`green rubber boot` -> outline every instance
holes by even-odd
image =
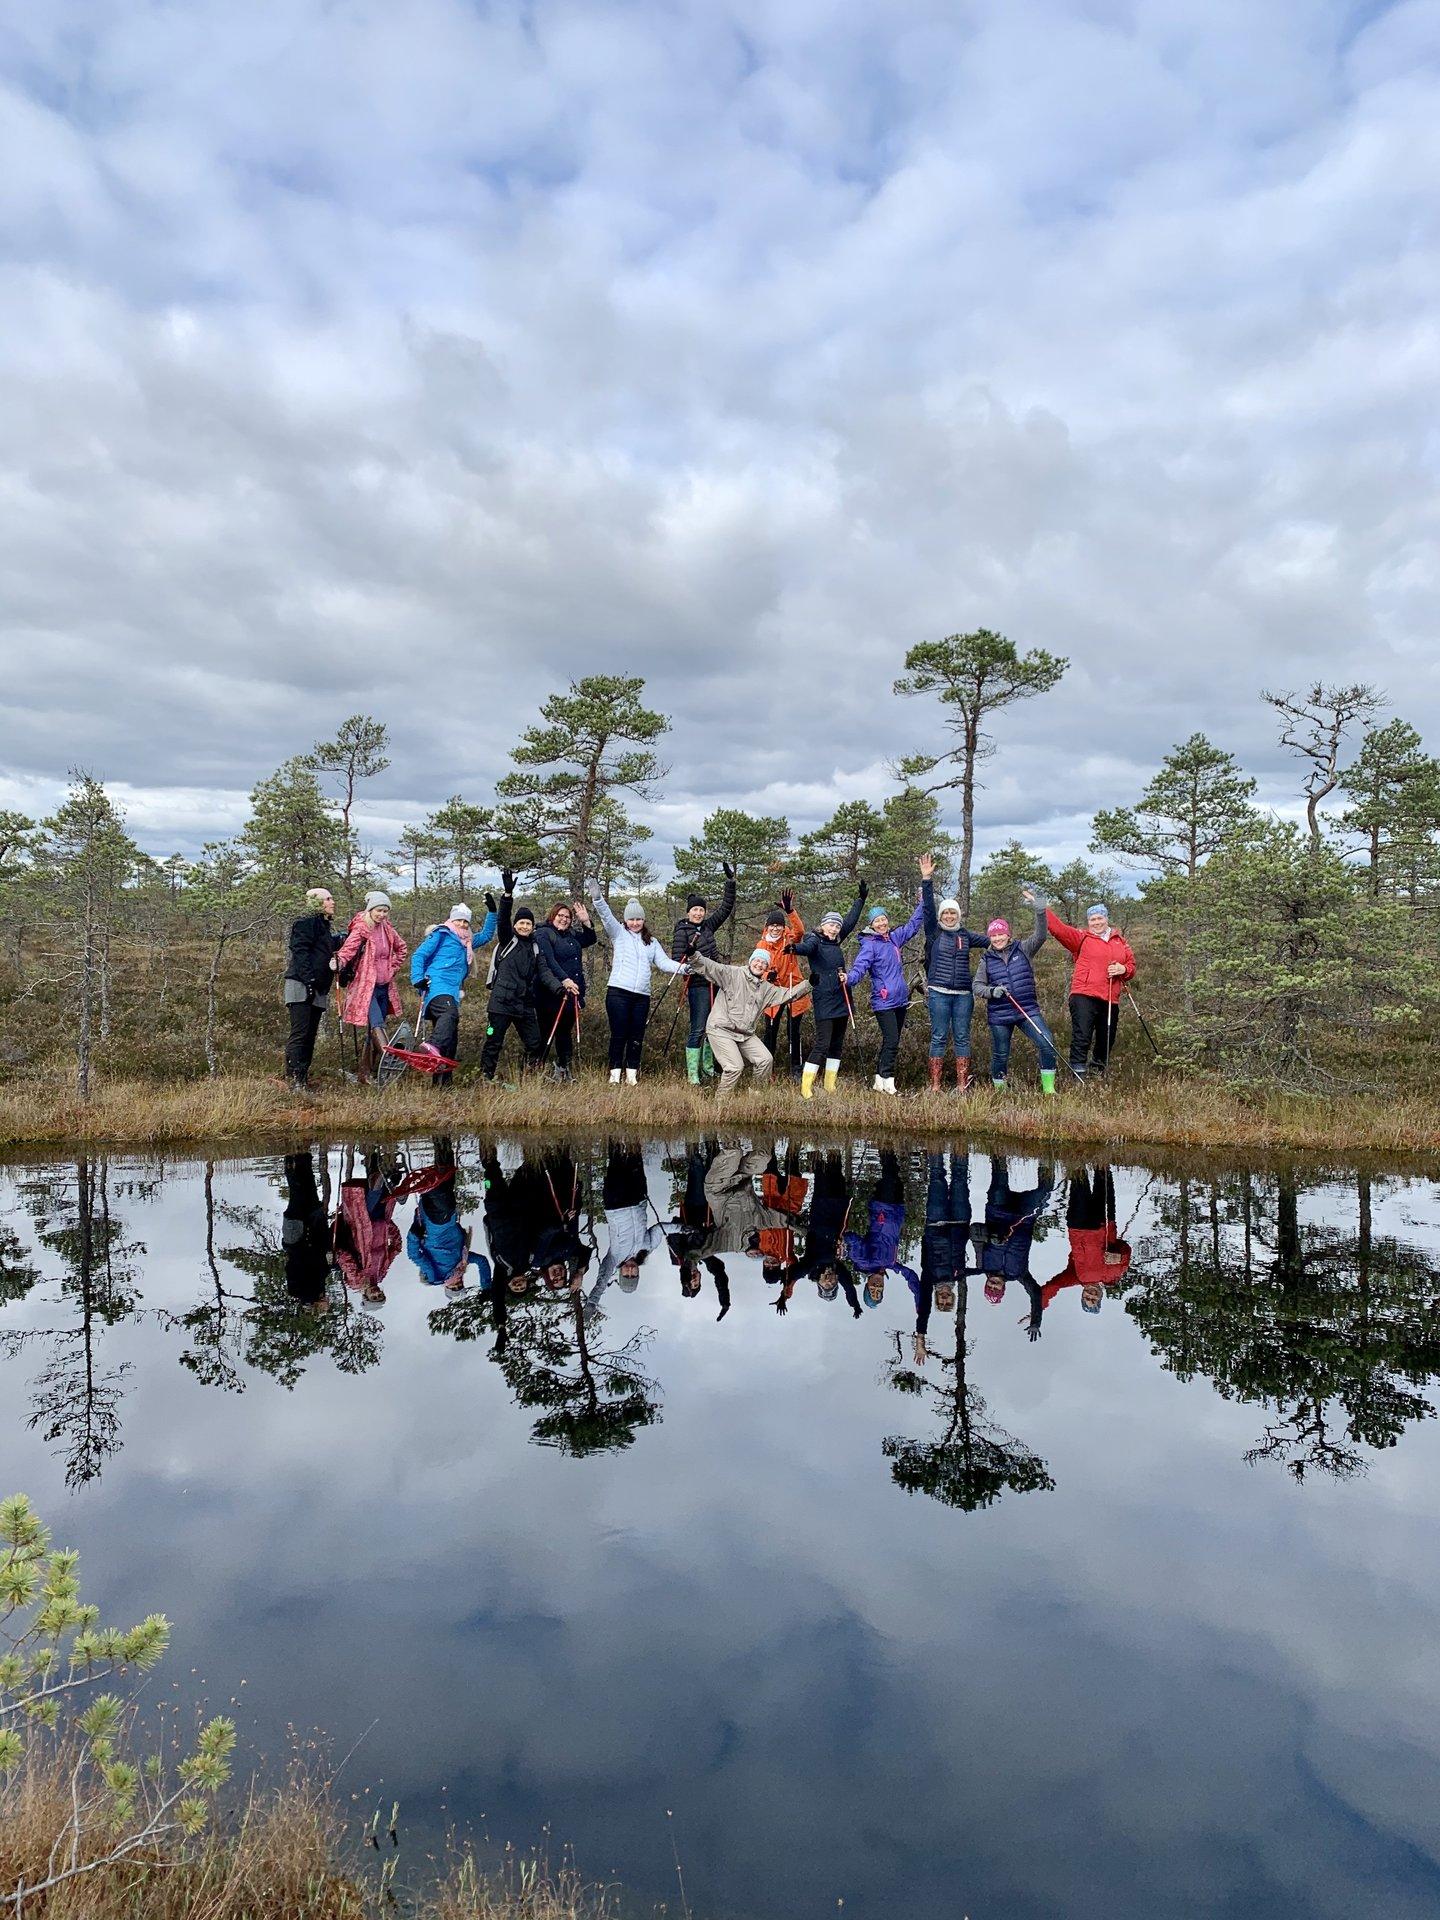
[[[1040,1078],[1042,1094],[1052,1096],[1056,1095],[1056,1070],[1049,1070],[1041,1069]]]
[[[716,1069],[714,1057],[708,1039],[704,1041],[701,1056],[701,1069],[703,1077],[707,1080],[716,1078]]]
[[[685,1051],[687,1080],[690,1084],[698,1086],[701,1080],[701,1049],[697,1047],[687,1047]]]

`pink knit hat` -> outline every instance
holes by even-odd
[[[987,937],[992,937],[998,934],[1008,935],[1010,931],[1009,921],[1001,917],[997,917],[989,922],[987,928]]]

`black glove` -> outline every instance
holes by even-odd
[[[788,1302],[783,1293],[773,1303],[774,1309],[778,1315],[784,1315],[788,1313]]]
[[[1027,1327],[1027,1337],[1032,1344],[1042,1336],[1042,1328],[1040,1324],[1032,1324]]]
[[[507,896],[513,896],[515,884],[515,874],[507,868],[502,870],[502,885],[503,893]]]
[[[428,977],[421,979],[417,984],[417,990],[423,998],[429,998],[430,984]]]
[[[781,908],[787,915],[794,911],[794,895],[793,890],[787,888],[780,891],[779,902]]]
[[[487,891],[483,897],[488,911],[493,914],[498,912],[497,902],[492,892]]]
[[[857,895],[862,901],[868,897],[868,883],[866,879],[862,877],[858,880]]]
[[[722,871],[727,881],[733,881],[734,877],[734,868],[728,861],[722,860]]]

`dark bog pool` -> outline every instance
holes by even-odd
[[[167,1610],[177,1629],[160,1684],[239,1704],[243,1739],[273,1757],[291,1729],[323,1728],[362,1807],[396,1799],[417,1850],[452,1817],[500,1840],[572,1842],[582,1867],[679,1911],[672,1844],[697,1917],[931,1917],[1432,1916],[1440,1906],[1440,1460],[1433,1411],[1440,1352],[1440,1208],[1427,1182],[1044,1166],[985,1154],[684,1141],[552,1149],[464,1140],[239,1161],[80,1160],[0,1174],[0,1491],[27,1490],[86,1560],[87,1582],[111,1618]]]

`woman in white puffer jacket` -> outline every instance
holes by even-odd
[[[644,1036],[650,1010],[652,968],[669,973],[685,973],[685,966],[670,957],[649,930],[641,903],[633,898],[626,903],[624,925],[617,920],[605,899],[597,893],[592,896],[595,909],[612,942],[613,960],[606,995],[606,1011],[610,1029],[609,1076],[611,1083],[619,1083],[623,1069],[628,1084],[636,1084]]]

